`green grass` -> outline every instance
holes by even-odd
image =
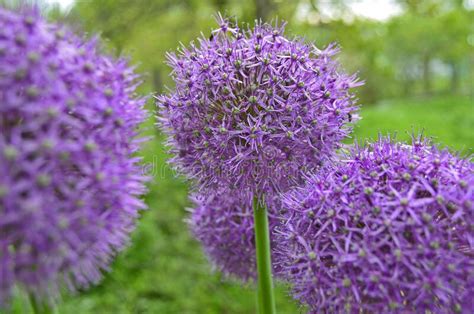
[[[256,298],[253,287],[226,280],[219,274],[213,272],[197,242],[190,235],[184,220],[187,214],[185,209],[188,205],[186,184],[165,166],[166,155],[162,143],[162,138],[151,128],[152,122],[150,120],[148,133],[156,138],[146,146],[143,154],[146,164],[154,163],[154,180],[149,184],[150,192],[145,199],[150,209],[143,213],[136,231],[133,235],[130,247],[118,257],[100,285],[82,293],[78,296],[66,296],[58,308],[59,313],[240,313],[255,313]],[[474,145],[474,105],[471,99],[453,98],[445,98],[427,101],[388,101],[376,106],[368,106],[360,112],[363,117],[356,129],[356,139],[376,138],[380,130],[383,134],[397,132],[400,139],[409,139],[412,130],[424,130],[425,135],[434,137],[435,141],[466,153],[472,152]],[[298,307],[287,295],[287,289],[279,284],[276,290],[276,296],[278,313],[299,313]]]
[[[412,134],[418,134],[422,131],[425,136],[432,138],[434,142],[441,146],[446,146],[451,149],[459,151],[465,154],[472,154],[474,147],[474,99],[468,97],[464,98],[445,97],[431,100],[406,100],[386,101],[382,102],[376,106],[371,106],[363,109],[361,113],[362,119],[355,128],[355,136],[358,141],[368,139],[376,139],[379,131],[383,134],[391,133],[392,134],[396,133],[399,140],[409,140]]]

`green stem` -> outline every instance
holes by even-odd
[[[32,294],[29,294],[29,298],[32,309],[34,314],[52,314],[53,312],[51,308],[46,304],[38,301]]]
[[[270,239],[267,209],[263,198],[255,196],[253,201],[254,221],[256,251],[258,278],[258,308],[260,314],[276,314],[274,292],[273,294],[272,271],[271,260]]]

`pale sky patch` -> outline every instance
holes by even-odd
[[[354,14],[368,18],[378,20],[386,20],[393,16],[401,13],[401,9],[399,5],[389,0],[362,0],[360,1],[355,1],[349,5],[354,13]]]
[[[339,7],[333,3],[335,1],[327,0],[322,0],[317,2],[321,14],[321,18],[323,21],[333,19],[337,19],[341,18],[349,22],[356,16],[376,20],[383,21],[401,13],[402,10],[400,6],[392,0],[348,0],[344,2],[345,6],[350,10],[342,12]],[[304,11],[308,11],[309,7],[309,3],[301,8],[300,14],[305,15]]]
[[[71,8],[75,0],[45,0],[44,2],[48,4],[59,4],[62,9],[67,9]]]

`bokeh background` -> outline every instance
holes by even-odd
[[[362,118],[351,141],[378,137],[378,133],[397,133],[397,139],[409,139],[412,133],[422,132],[441,146],[446,146],[466,156],[473,153],[474,143],[474,0],[188,0],[45,0],[36,2],[49,19],[66,24],[79,31],[85,31],[90,36],[99,33],[108,53],[129,56],[145,79],[141,91],[147,94],[164,92],[173,86],[165,60],[165,53],[176,49],[180,42],[187,44],[199,35],[208,36],[215,25],[213,15],[218,11],[237,18],[242,23],[251,23],[257,18],[268,20],[284,20],[288,22],[288,35],[303,37],[321,47],[336,41],[342,50],[338,58],[348,72],[358,72],[366,84],[358,90]],[[143,213],[129,248],[118,257],[100,285],[75,296],[66,295],[58,308],[58,313],[255,313],[255,297],[253,287],[227,280],[212,270],[198,244],[189,233],[185,221],[188,206],[186,181],[172,172],[166,164],[167,157],[162,135],[153,127],[155,118],[153,114],[143,128],[153,139],[143,148],[144,171],[153,176],[146,199],[149,210]],[[277,288],[277,306],[280,313],[297,313],[303,311],[288,296],[287,286],[279,284]],[[28,312],[23,295],[19,294],[15,302],[15,313]],[[14,6],[20,1],[0,0],[1,5]],[[153,97],[147,103],[150,111],[154,110]]]

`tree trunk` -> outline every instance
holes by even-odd
[[[413,75],[410,70],[414,70],[412,68],[412,64],[408,63],[407,63],[402,66],[402,73],[403,77],[402,84],[401,84],[403,88],[402,90],[403,94],[404,97],[411,96],[413,95],[414,87],[413,89],[414,84]]]
[[[413,81],[409,79],[407,79],[403,81],[403,96],[408,97],[406,96],[411,96],[411,95],[413,91]]]
[[[255,0],[255,6],[256,18],[261,20],[265,22],[266,21],[268,21],[268,19],[271,15],[271,12],[273,8],[272,1],[270,0]]]
[[[226,7],[227,0],[213,0],[213,3],[217,9],[218,12],[219,10],[222,14],[225,9],[225,5]]]
[[[459,76],[459,69],[455,61],[451,61],[450,63],[451,71],[451,81],[450,92],[453,93],[457,93],[459,90],[459,81],[460,83]]]
[[[425,53],[423,56],[422,64],[423,68],[423,79],[424,93],[427,95],[431,94],[431,74],[430,63],[431,59],[429,54]]]

